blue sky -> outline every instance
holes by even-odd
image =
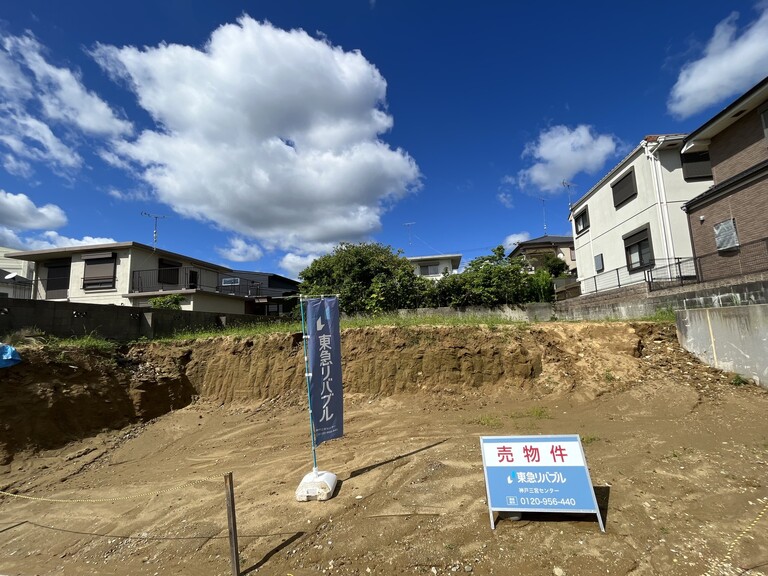
[[[413,256],[461,252],[464,264],[498,245],[549,234],[570,234],[567,203],[580,197],[647,134],[684,133],[694,129],[768,74],[768,2],[551,2],[356,0],[135,1],[131,2],[25,0],[0,7],[0,247],[40,249],[87,243],[136,241],[151,245],[157,215],[157,247],[238,269],[275,272],[295,277],[303,267],[341,241],[379,241]]]

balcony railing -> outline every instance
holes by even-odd
[[[188,289],[242,296],[259,296],[261,292],[261,283],[243,278],[221,274],[194,267],[174,267],[166,268],[134,271],[132,274],[130,291],[134,293],[138,292],[147,293],[165,291],[175,291]]]
[[[739,276],[768,271],[768,238],[762,239],[744,244],[733,250],[716,252],[692,258],[682,259],[677,262],[669,269],[653,269],[648,273],[649,290],[656,290],[674,285],[688,284]]]
[[[630,272],[626,266],[602,272],[593,276],[581,279],[581,295],[642,283],[646,281],[646,275],[643,270],[639,270],[631,272]],[[654,262],[651,266],[656,265]]]

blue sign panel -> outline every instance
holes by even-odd
[[[605,531],[597,504],[580,440],[578,435],[480,437],[491,525],[495,529],[493,514],[495,511],[593,513],[597,515],[601,530]]]
[[[314,430],[315,446],[327,440],[343,436],[343,411],[340,332],[339,327],[339,313],[338,298],[334,297],[306,299],[307,350],[309,374],[310,408]]]

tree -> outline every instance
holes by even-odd
[[[400,308],[412,308],[421,306],[427,294],[432,287],[427,284],[428,280],[415,276],[412,264],[399,251],[395,253],[390,246],[385,246],[378,243],[340,243],[331,253],[317,259],[298,275],[302,282],[300,288],[302,294],[339,294],[340,309],[348,314],[370,313],[375,314]]]
[[[543,268],[548,271],[553,278],[559,277],[565,274],[569,266],[560,258],[554,254],[545,254],[543,261]]]
[[[185,298],[179,294],[171,294],[164,296],[160,296],[149,299],[149,303],[152,308],[158,309],[181,310],[181,305]]]

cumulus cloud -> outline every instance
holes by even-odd
[[[294,278],[298,278],[300,273],[306,268],[315,260],[321,256],[321,254],[311,254],[301,255],[292,253],[288,253],[279,261],[279,267],[284,270],[289,277]]]
[[[54,170],[71,170],[79,168],[83,161],[76,149],[80,135],[111,137],[129,134],[133,128],[130,123],[119,118],[104,101],[84,87],[78,74],[66,68],[54,66],[46,60],[44,47],[29,33],[22,36],[0,35],[0,147],[4,145],[3,165],[8,171],[18,176],[30,177],[34,163],[43,163]]]
[[[768,74],[768,2],[761,2],[759,6],[760,12],[757,18],[743,29],[740,35],[737,23],[739,16],[738,12],[733,12],[716,26],[701,58],[684,65],[672,90],[667,104],[668,110],[672,115],[682,119],[702,111],[712,105],[744,92]]]
[[[420,186],[420,172],[414,160],[403,150],[391,148],[379,138],[391,128],[394,120],[386,111],[386,82],[377,69],[357,51],[345,51],[300,30],[284,31],[244,16],[235,24],[220,26],[203,48],[171,44],[142,48],[99,45],[91,53],[104,69],[127,85],[156,123],[155,129],[143,131],[138,137],[117,139],[112,146],[113,157],[133,166],[137,174],[152,187],[158,199],[185,216],[214,224],[265,246],[307,255],[314,245],[366,239],[381,228],[381,215],[399,199]]]
[[[16,250],[25,250],[25,245],[24,243],[15,232],[8,228],[0,226],[0,246]]]
[[[53,228],[63,226],[67,221],[64,211],[56,205],[48,204],[40,207],[36,206],[30,198],[23,194],[12,194],[0,189],[0,226],[14,231]]]
[[[216,248],[217,253],[225,259],[236,262],[250,262],[259,260],[262,257],[263,253],[259,246],[249,243],[241,238],[229,238],[229,247],[225,248]]]
[[[592,127],[587,125],[579,125],[574,130],[560,124],[542,131],[536,141],[527,144],[523,153],[523,158],[534,160],[531,166],[522,170],[515,176],[506,176],[504,182],[515,184],[524,190],[532,188],[542,192],[557,193],[563,190],[562,181],[570,180],[577,174],[582,172],[593,174],[603,167],[607,159],[615,154],[619,145],[617,138],[612,135],[596,133]]]
[[[509,251],[513,250],[517,245],[518,243],[526,241],[530,239],[531,237],[530,233],[526,231],[514,233],[507,236],[504,241],[503,244],[506,250]]]
[[[27,248],[33,250],[38,250],[78,246],[103,244],[107,244],[117,242],[111,238],[85,236],[80,239],[72,238],[61,235],[57,232],[53,231],[46,231],[36,237],[25,238],[24,243]]]

